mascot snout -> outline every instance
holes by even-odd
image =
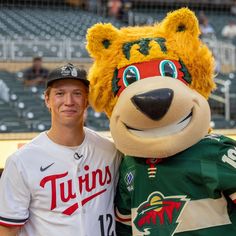
[[[146,115],[148,117],[153,120],[159,120],[165,115],[169,108],[172,101],[174,92],[172,89],[167,88],[163,88],[161,89],[157,89],[153,90],[143,93],[135,95],[131,98],[132,103],[136,106],[136,108]]]
[[[179,79],[162,76],[155,76],[157,77],[144,78],[131,84],[122,91],[119,96],[111,117],[111,132],[117,147],[124,153],[128,151],[136,156],[141,156],[146,158],[153,157],[164,158],[175,154],[195,142],[199,137],[203,137],[208,132],[210,119],[210,109],[206,99],[200,94],[193,90]],[[185,140],[186,134],[189,134],[189,138]],[[195,132],[195,136],[190,135]],[[144,148],[148,146],[148,151]],[[141,147],[138,151],[136,147]]]

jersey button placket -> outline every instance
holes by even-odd
[[[83,223],[84,225],[83,218],[83,211],[82,202],[82,198],[81,193],[82,195],[82,189],[80,194],[79,180],[78,179],[80,175],[81,177],[81,171],[80,164],[81,166],[80,160],[75,160],[74,158],[74,160],[76,163],[76,200],[78,204],[78,210],[77,208],[78,214],[78,222],[80,230],[79,236],[80,235],[85,235],[85,232],[83,232],[83,226],[84,228]]]

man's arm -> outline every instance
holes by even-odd
[[[25,180],[20,172],[19,167],[14,159],[14,155],[7,159],[4,170],[0,179],[0,236],[9,236],[16,235],[19,230],[27,221],[29,217],[30,190],[29,189],[25,182]]]
[[[0,235],[3,236],[16,236],[19,231],[20,227],[19,226],[9,227],[1,226],[0,224]]]
[[[27,86],[36,86],[45,81],[43,78],[39,77],[36,78],[31,80],[30,80],[25,79],[24,81],[24,85]]]

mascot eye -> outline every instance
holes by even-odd
[[[175,65],[172,61],[167,60],[163,60],[163,62],[162,60],[159,66],[160,72],[160,73],[162,76],[166,76],[174,78],[177,78],[178,74],[177,69]]]
[[[140,79],[140,75],[138,69],[134,66],[130,66],[126,68],[123,75],[123,80],[124,84],[126,87],[131,84],[139,80]]]

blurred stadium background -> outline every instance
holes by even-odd
[[[201,35],[202,39],[207,43],[214,53],[217,63],[215,80],[218,86],[209,100],[212,112],[212,127],[227,135],[234,137],[236,125],[236,37],[228,38],[222,35],[222,29],[229,22],[236,21],[236,0],[230,0],[139,0],[17,0],[0,1],[0,130],[0,168],[4,167],[6,157],[33,137],[39,132],[46,130],[50,127],[50,117],[44,105],[43,87],[23,87],[23,71],[32,64],[32,57],[39,56],[43,58],[43,65],[49,70],[65,63],[70,62],[83,67],[88,70],[92,62],[85,49],[85,36],[88,28],[98,22],[110,22],[117,27],[132,25],[138,25],[151,24],[162,19],[168,11],[186,6],[195,11],[200,23],[203,19],[207,19],[212,29]],[[87,116],[86,125],[98,131],[109,131],[109,122],[104,113],[96,113],[89,107]]]

